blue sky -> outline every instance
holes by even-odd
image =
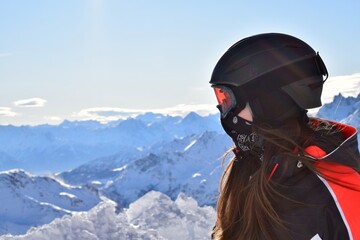
[[[153,110],[174,113],[181,113],[192,109],[203,110],[215,105],[213,93],[208,83],[213,68],[220,56],[235,42],[244,37],[263,32],[281,32],[291,34],[304,40],[320,53],[326,64],[331,76],[346,76],[360,73],[360,16],[360,1],[312,1],[308,0],[292,2],[283,0],[275,1],[162,1],[78,0],[49,1],[31,0],[27,1],[13,0],[0,0],[0,124],[23,124],[58,123],[64,119],[110,119],[115,119],[125,114],[131,115],[148,110]]]

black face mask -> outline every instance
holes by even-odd
[[[221,118],[221,123],[225,131],[233,140],[235,144],[237,149],[240,150],[239,152],[244,154],[249,153],[254,153],[259,156],[261,156],[263,152],[262,142],[256,132],[254,132],[251,123],[236,115],[232,112],[229,112],[225,118]]]

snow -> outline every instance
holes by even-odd
[[[75,199],[78,198],[74,195],[66,192],[60,192],[59,195],[61,196],[65,196],[69,198]]]
[[[189,145],[185,147],[184,151],[186,151],[193,146],[196,142],[196,140],[193,140]]]
[[[142,239],[200,239],[209,239],[211,230],[215,221],[215,210],[211,207],[198,207],[196,201],[181,194],[174,202],[164,194],[151,191],[130,205],[128,209],[125,209],[117,215],[116,210],[116,203],[106,199],[87,212],[79,212],[56,219],[50,223],[42,226],[30,229],[25,235],[6,235],[0,236],[0,240],[23,240],[62,239],[75,240],[80,239],[95,240]]]
[[[127,165],[126,165],[122,166],[123,167],[113,169],[112,171],[116,172],[120,172],[126,169],[127,167]]]
[[[9,233],[19,234],[23,233],[32,226],[40,225],[48,223],[54,219],[75,212],[82,211],[86,211],[98,204],[101,200],[97,190],[87,186],[79,187],[66,187],[56,180],[49,177],[41,177],[32,175],[22,170],[13,170],[0,173],[0,194],[1,198],[0,213],[0,234]]]
[[[201,173],[196,173],[192,175],[192,178],[200,177],[201,175]]]
[[[91,184],[98,185],[100,185],[103,184],[99,181],[91,181]]]
[[[107,197],[112,199],[117,202],[122,206],[126,206],[140,197],[145,193],[152,190],[159,191],[165,193],[173,199],[181,192],[184,192],[198,201],[201,206],[206,205],[216,206],[216,197],[218,193],[218,181],[222,172],[221,163],[221,157],[225,151],[232,146],[231,139],[224,134],[220,134],[213,132],[208,132],[194,136],[195,141],[191,138],[177,139],[166,148],[156,154],[152,153],[144,157],[135,160],[128,163],[126,170],[120,172],[114,178],[114,182],[100,189]],[[184,151],[179,146],[187,146],[193,141],[192,147]],[[67,175],[65,178],[71,181],[73,175]],[[206,181],[201,180],[206,179]]]
[[[352,114],[354,118],[357,115],[359,115],[355,113],[360,110],[360,94],[356,97],[345,97],[341,94],[339,94],[334,97],[333,102],[325,104],[324,105],[319,111],[317,115],[319,117],[336,121],[341,121],[348,117],[350,117]]]

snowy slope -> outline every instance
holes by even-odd
[[[181,192],[184,192],[198,201],[200,205],[215,205],[218,188],[218,181],[223,170],[221,166],[222,156],[233,144],[227,135],[214,132],[205,132],[201,134],[194,135],[181,139],[177,139],[171,142],[155,145],[148,154],[138,158],[128,159],[128,161],[118,161],[118,158],[110,159],[100,159],[90,164],[86,164],[69,172],[65,172],[60,175],[66,182],[74,184],[84,184],[94,182],[101,182],[100,189],[107,197],[117,202],[122,206],[126,206],[140,197],[147,192],[153,190],[159,191],[165,193],[173,199]],[[97,166],[98,173],[97,175],[91,166]],[[97,164],[107,161],[107,164]]]
[[[192,239],[196,240],[209,239],[211,230],[215,221],[215,212],[213,208],[209,207],[198,207],[197,202],[180,194],[175,202],[164,194],[157,192],[150,192],[133,203],[129,207],[116,215],[116,204],[109,200],[105,200],[88,212],[75,213],[71,216],[65,216],[55,220],[49,224],[29,230],[26,235],[18,236],[6,235],[0,236],[0,240],[16,240],[25,239],[29,240],[50,239],[61,239],[76,240],[81,239],[94,240],[143,239],[153,240],[170,239]]]
[[[124,168],[126,168],[127,164],[133,160],[147,155],[147,152],[137,149],[130,149],[126,148],[121,150],[116,154],[108,156],[95,159],[72,170],[63,172],[55,175],[58,179],[66,179],[67,183],[75,185],[88,184],[93,184],[97,185],[97,181],[98,182],[104,183],[116,177],[120,171]]]
[[[97,190],[91,187],[73,187],[65,185],[49,177],[40,177],[31,175],[21,170],[12,170],[5,172],[0,172],[0,194],[1,198],[0,211],[0,234],[9,233],[24,233],[30,227],[48,223],[54,219],[62,216],[66,214],[70,214],[75,211],[86,211],[98,204],[100,200],[99,195]]]

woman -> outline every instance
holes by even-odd
[[[320,56],[307,44],[301,40],[289,35],[274,33],[269,33],[248,37],[234,44],[219,60],[213,72],[210,83],[214,89],[219,105],[222,125],[225,131],[233,140],[235,144],[233,151],[235,156],[229,163],[221,179],[220,192],[217,208],[217,221],[212,235],[214,239],[243,239],[247,240],[260,239],[293,239],[297,240],[312,239],[360,239],[360,159],[356,136],[357,132],[353,127],[329,121],[307,117],[307,109],[321,106],[321,98],[322,87],[328,75],[326,68]]]

